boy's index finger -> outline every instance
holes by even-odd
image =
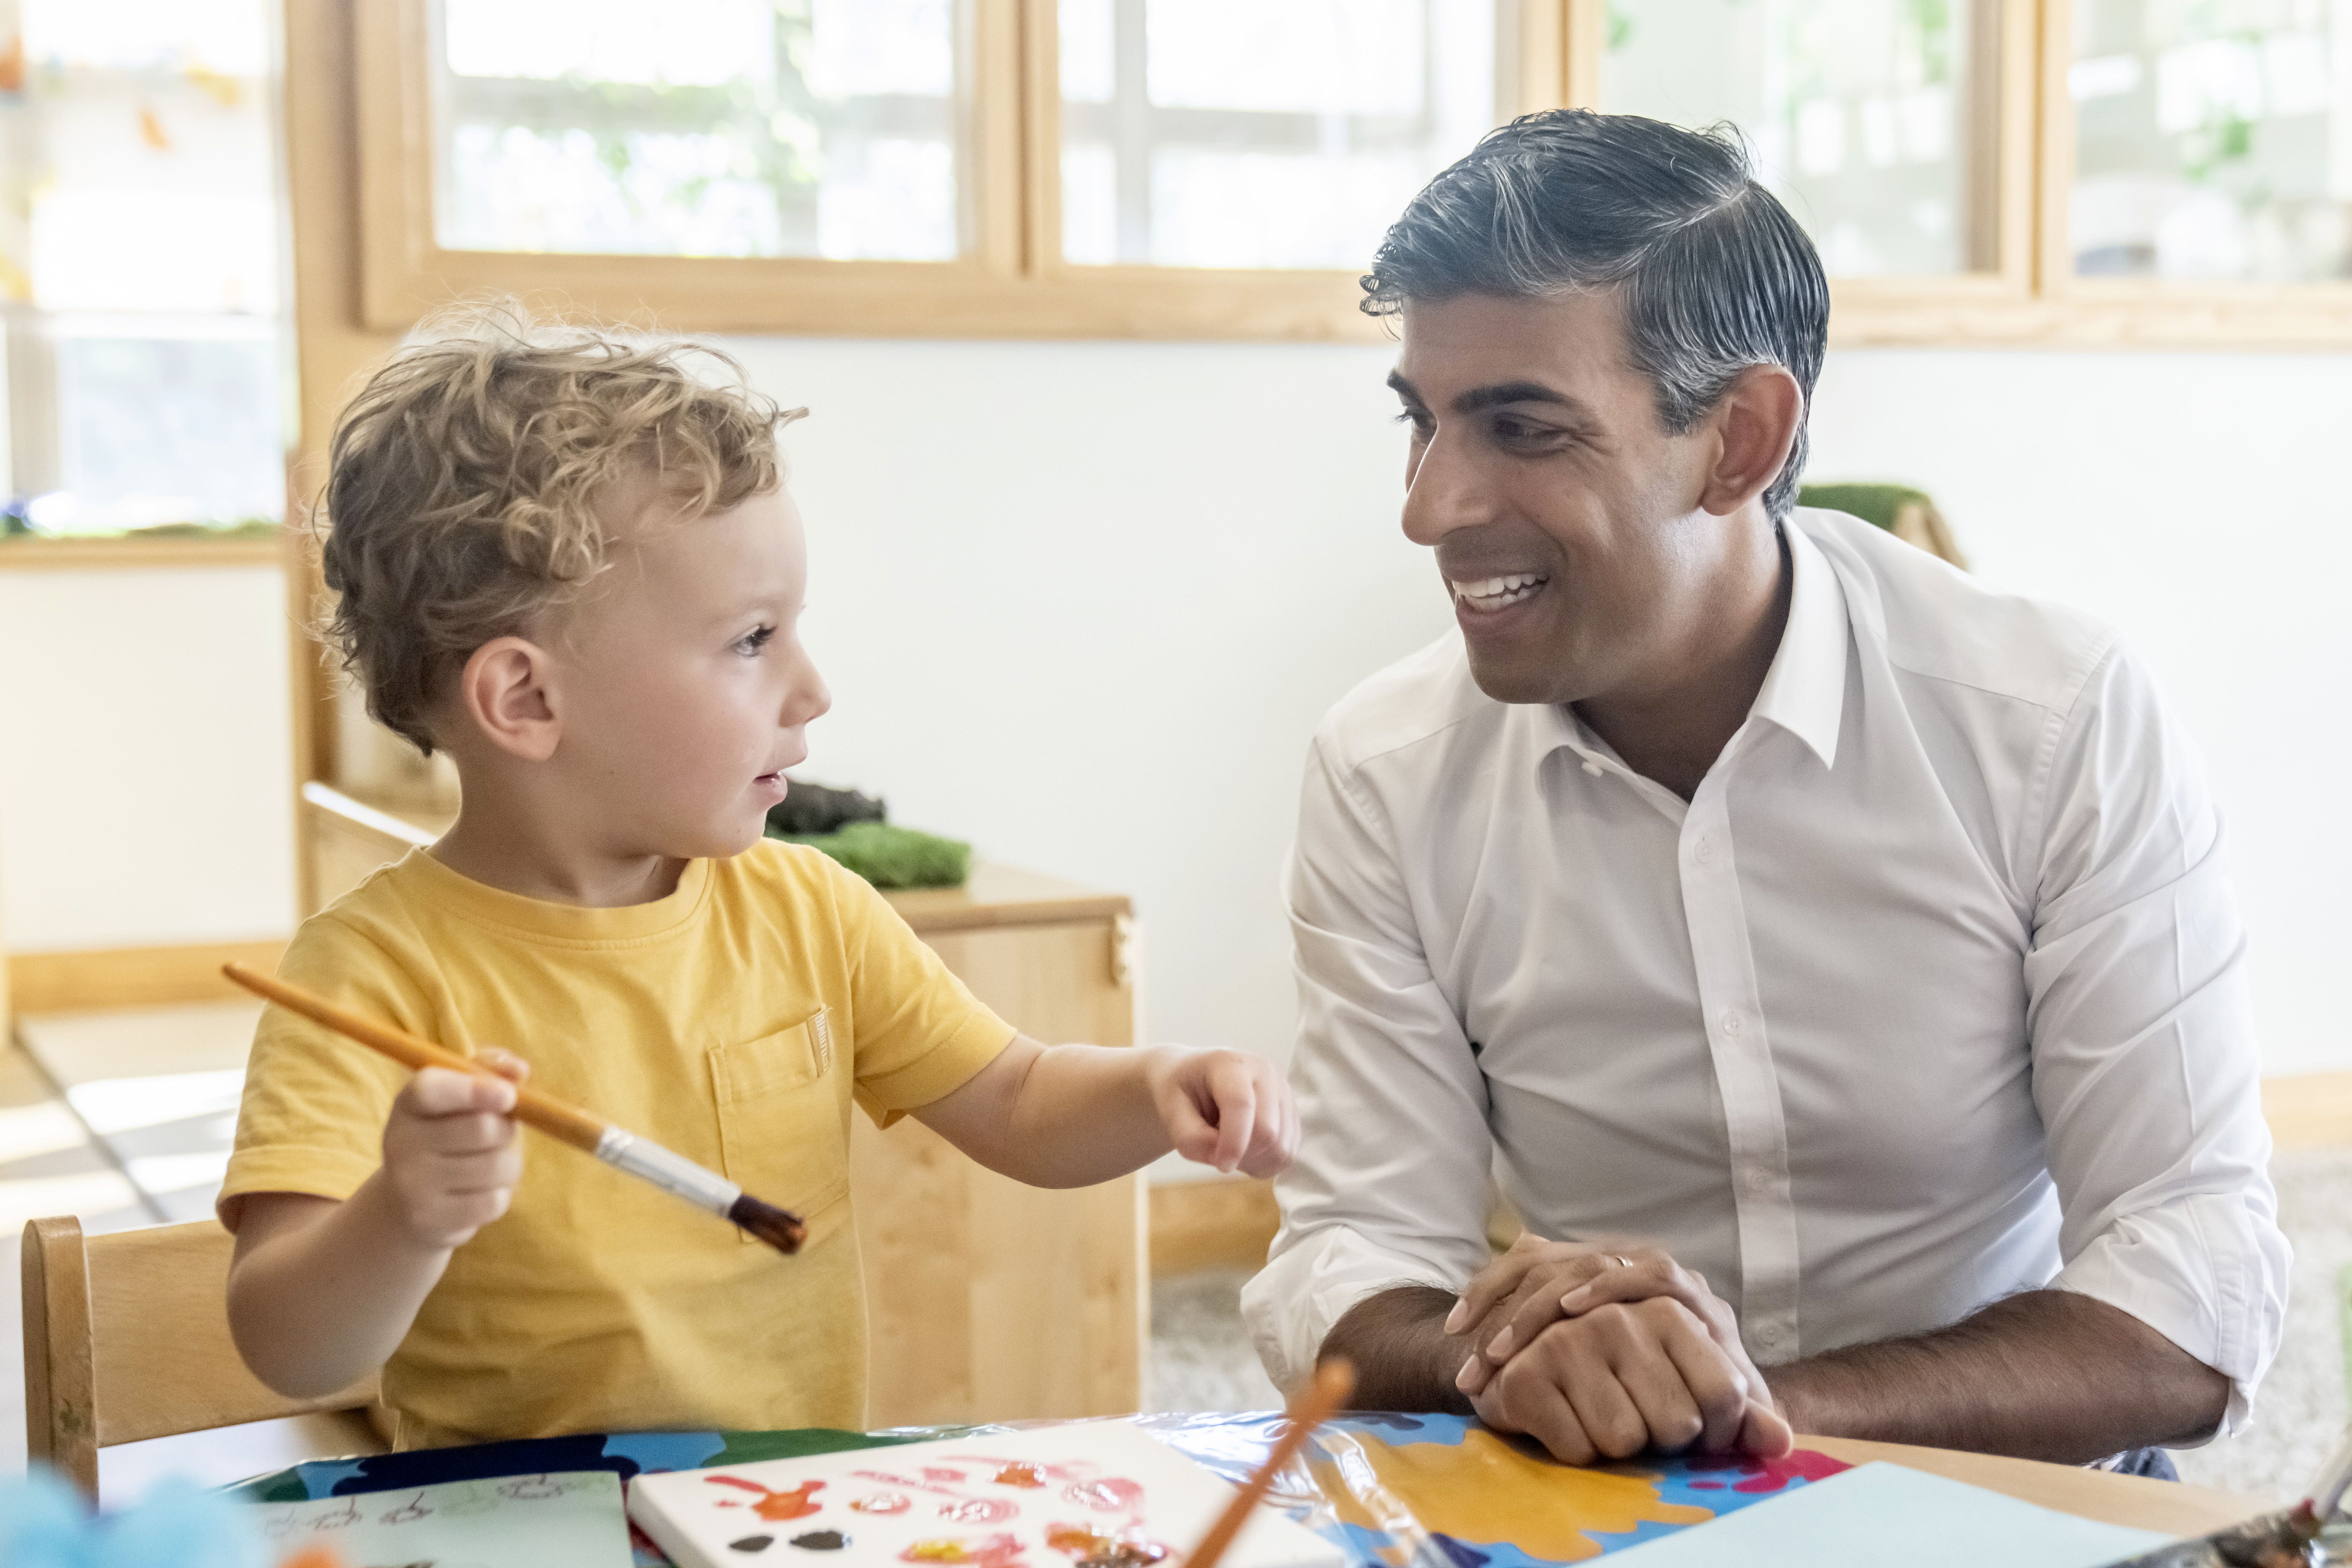
[[[413,1108],[420,1114],[437,1116],[487,1111],[503,1115],[511,1111],[516,1102],[515,1085],[504,1079],[430,1066],[415,1073],[409,1089]]]

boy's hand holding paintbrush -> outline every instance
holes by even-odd
[[[474,1058],[500,1078],[431,1067],[417,1072],[397,1096],[383,1131],[382,1173],[397,1214],[418,1242],[436,1250],[454,1249],[506,1213],[522,1172],[523,1154],[516,1121],[514,1089],[528,1077],[528,1063],[504,1051],[488,1048]]]

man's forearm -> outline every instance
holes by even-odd
[[[2065,1290],[2040,1290],[2006,1299],[1948,1328],[1906,1338],[1849,1347],[1764,1371],[1776,1399],[1798,1432],[1901,1442],[2084,1464],[2133,1447],[2200,1439],[2215,1429],[2226,1410],[2231,1382],[2126,1312],[2087,1296]]]
[[[1458,1299],[1453,1292],[1431,1286],[1406,1286],[1388,1289],[1357,1303],[1334,1324],[1322,1343],[1319,1359],[1343,1357],[1351,1363],[1357,1375],[1349,1407],[1360,1410],[1473,1414],[1470,1399],[1456,1387],[1455,1379],[1474,1343],[1474,1332],[1446,1335],[1443,1324]]]

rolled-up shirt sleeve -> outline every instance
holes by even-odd
[[[2258,1057],[2244,963],[2245,935],[2223,868],[2221,826],[2196,762],[2140,667],[2117,647],[2095,670],[2058,733],[2047,772],[2042,831],[2026,838],[2038,857],[2034,927],[2026,966],[2034,1096],[2046,1130],[2049,1166],[2062,1201],[2061,1270],[2052,1284],[2105,1301],[2146,1323],[2233,1383],[2223,1431],[2243,1425],[2254,1388],[2280,1345],[2290,1258],[2267,1171],[2272,1144],[2260,1106]]]
[[[1410,907],[1392,837],[1378,807],[1341,771],[1328,731],[1311,749],[1286,888],[1299,999],[1299,1028],[1291,1075],[1304,1128],[1298,1159],[1276,1185],[1284,1218],[1265,1269],[1244,1290],[1243,1312],[1270,1377],[1286,1392],[1307,1375],[1329,1328],[1359,1300],[1397,1284],[1427,1283],[1458,1290],[1487,1258],[1484,1216],[1492,1151],[1485,1079],[1453,1006],[1433,977]]]

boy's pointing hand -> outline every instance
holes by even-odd
[[[1255,1177],[1270,1177],[1288,1167],[1299,1141],[1299,1121],[1288,1086],[1269,1062],[1246,1054],[1223,1049],[1171,1050],[1154,1052],[1150,1070],[1153,1100],[1174,1149],[1188,1160]]]

